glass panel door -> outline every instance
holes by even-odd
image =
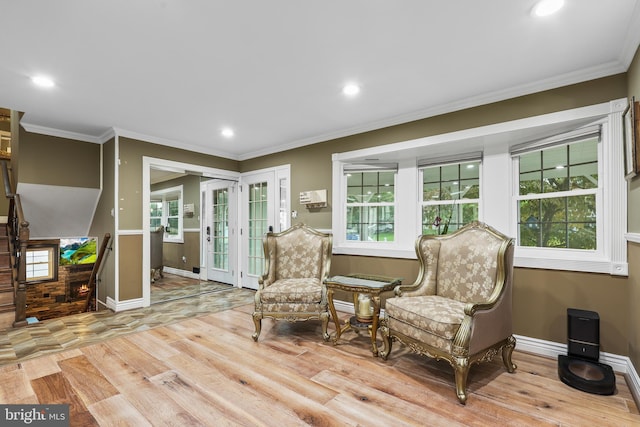
[[[207,218],[204,233],[206,244],[206,251],[207,279],[235,285],[237,281],[235,272],[236,248],[236,191],[236,183],[222,182],[213,182],[206,183],[205,204],[207,208]]]
[[[242,205],[244,208],[242,237],[244,250],[242,286],[254,289],[258,288],[258,278],[262,275],[264,267],[264,257],[262,244],[264,235],[273,228],[276,217],[276,208],[279,212],[280,203],[276,204],[275,178],[275,174],[268,172],[243,177],[243,201]]]

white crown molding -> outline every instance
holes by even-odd
[[[29,123],[23,120],[19,123],[26,131],[34,133],[58,137],[100,144],[100,143],[105,142],[101,139],[103,135],[107,134],[109,130],[101,135],[98,136],[76,132],[47,127]]]
[[[119,128],[114,128],[115,135],[152,143],[165,146],[191,151],[198,153],[211,155],[233,160],[239,160],[239,156],[228,152],[212,149],[203,149],[203,147],[174,140],[140,133]]]
[[[113,138],[115,138],[115,131],[113,128],[109,128],[102,134],[98,137],[100,143],[104,143]]]
[[[347,128],[339,131],[325,134],[255,151],[238,156],[240,161],[280,152],[322,142],[397,125],[492,103],[574,84],[625,72],[629,66],[617,61],[613,61],[605,64],[576,72],[563,74],[550,79],[546,79],[493,92],[478,95],[449,103],[410,113],[396,116],[354,127]]]
[[[633,42],[640,39],[640,27],[634,28],[634,34],[628,38],[624,53],[620,61],[614,61],[587,69],[565,74],[542,80],[497,91],[482,94],[406,114],[391,117],[357,126],[347,128],[337,131],[297,140],[291,142],[238,155],[215,149],[204,149],[200,146],[170,139],[148,135],[116,127],[110,128],[100,135],[91,135],[42,126],[21,121],[21,125],[30,132],[102,144],[116,135],[176,148],[238,161],[246,160],[332,140],[440,115],[553,89],[620,73],[626,72],[633,58],[637,44]],[[640,7],[636,6],[634,16],[639,14]]]
[[[623,46],[620,56],[620,60],[626,71],[630,65],[640,45],[640,4],[637,1],[630,20],[631,24],[628,28],[628,33]]]

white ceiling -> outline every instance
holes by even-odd
[[[211,0],[113,0],[100,2],[81,0],[1,0],[2,31],[5,39],[0,66],[0,106],[25,112],[22,123],[27,130],[101,143],[116,131],[120,134],[200,152],[241,160],[334,138],[626,71],[640,42],[640,0],[565,0],[565,7],[555,16],[540,19],[529,14],[535,0],[440,1],[416,0],[233,1]],[[57,86],[47,89],[35,88],[29,78],[39,73],[53,77]],[[340,92],[346,82],[359,82],[363,91],[351,99]],[[235,129],[235,137],[227,140],[219,134],[225,125]]]

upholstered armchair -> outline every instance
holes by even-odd
[[[158,275],[163,278],[163,249],[164,231],[164,227],[160,226],[155,230],[150,232],[150,272],[151,282],[153,283]]]
[[[415,248],[420,264],[419,275],[413,284],[399,286],[394,289],[395,297],[387,299],[381,326],[384,348],[380,354],[383,359],[388,359],[394,340],[400,341],[413,352],[433,358],[447,360],[454,370],[457,397],[462,404],[466,403],[467,395],[466,388],[469,369],[473,364],[492,360],[497,353],[501,352],[503,363],[510,374],[517,368],[510,358],[516,343],[512,333],[512,299],[513,239],[509,238],[482,222],[473,222],[449,235],[421,236],[416,240]]]
[[[298,321],[318,318],[322,323],[322,334],[325,341],[329,339],[327,329],[329,318],[327,292],[324,282],[329,273],[332,250],[332,235],[323,233],[302,224],[298,224],[280,233],[267,233],[262,241],[265,258],[265,266],[264,273],[259,280],[259,288],[255,295],[255,309],[253,316],[255,331],[252,337],[257,341],[261,331],[261,319],[266,318],[281,319],[289,321]]]

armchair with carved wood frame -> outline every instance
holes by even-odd
[[[415,249],[420,263],[420,269],[416,281],[410,285],[400,285],[394,290],[396,297],[387,299],[381,326],[384,348],[380,355],[384,360],[388,358],[394,340],[400,341],[413,352],[433,358],[447,360],[454,370],[456,393],[460,403],[465,404],[467,399],[467,378],[470,367],[474,364],[492,360],[497,353],[501,352],[502,360],[508,372],[513,373],[517,366],[510,360],[516,343],[512,333],[512,281],[514,244],[512,239],[481,222],[473,222],[449,235],[421,235],[416,241]]]
[[[300,321],[312,319],[321,319],[323,339],[327,341],[330,337],[327,331],[329,318],[327,291],[324,281],[329,274],[332,251],[332,235],[320,232],[303,224],[297,224],[280,233],[267,233],[263,239],[263,247],[265,258],[265,266],[264,273],[259,280],[259,288],[255,295],[255,310],[253,314],[255,329],[252,338],[257,341],[261,331],[261,319],[270,318],[277,320]]]

